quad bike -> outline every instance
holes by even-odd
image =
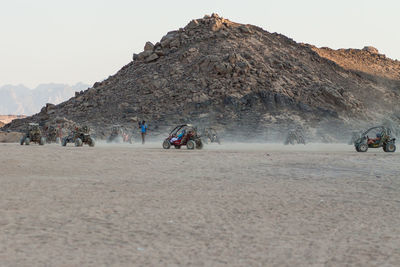
[[[119,143],[121,142],[133,144],[133,137],[124,131],[120,125],[114,125],[112,127],[110,136],[107,139],[107,143],[113,143],[111,142]]]
[[[216,143],[221,144],[221,141],[219,136],[214,128],[208,127],[210,128],[204,128],[202,136],[202,139],[207,145],[209,141],[211,143]]]
[[[391,137],[391,130],[383,126],[376,126],[378,127],[373,127],[367,130],[363,133],[361,135],[354,143],[355,148],[357,152],[367,152],[369,148],[378,148],[382,147],[385,152],[396,152],[395,138]],[[373,132],[376,132],[376,138],[371,138],[367,135]]]
[[[188,124],[182,124],[184,125],[179,125],[174,128],[170,133],[168,137],[163,141],[163,147],[164,149],[168,149],[173,145],[176,149],[180,149],[182,147],[180,146],[185,146],[190,150],[197,149],[201,149],[203,148],[203,144],[201,138],[201,136],[197,133],[197,129],[192,125]]]
[[[68,136],[63,138],[62,141],[61,146],[65,146],[69,143],[74,143],[76,147],[80,147],[84,144],[88,144],[91,148],[95,146],[95,140],[91,137],[89,133],[89,128],[86,126],[81,127],[83,128],[76,127],[74,131],[69,134]]]
[[[38,124],[36,123],[29,123],[27,130],[25,134],[20,140],[20,145],[24,145],[22,144],[28,145],[32,142],[37,143],[40,145],[44,145],[46,143],[46,139],[43,135],[41,130]]]
[[[291,130],[289,131],[286,139],[285,140],[284,144],[286,145],[290,144],[294,145],[295,143],[300,144],[306,144],[305,140],[304,135],[301,129],[294,129],[296,130]]]

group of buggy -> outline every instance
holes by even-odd
[[[20,145],[29,145],[32,143],[43,145],[54,142],[59,143],[63,146],[67,146],[68,143],[72,143],[79,148],[85,144],[91,147],[95,147],[95,140],[90,134],[90,130],[88,126],[76,127],[67,135],[63,137],[61,128],[52,126],[44,128],[43,132],[38,123],[29,123],[26,132],[20,140]],[[183,146],[190,150],[197,149],[202,149],[204,143],[216,143],[221,144],[221,140],[216,130],[211,127],[204,128],[199,131],[198,128],[191,124],[182,124],[175,127],[163,141],[162,146],[165,149],[169,149],[172,147],[179,149]],[[361,133],[354,133],[349,143],[354,145],[357,152],[366,152],[371,148],[382,148],[384,152],[396,152],[395,140],[389,128],[382,126],[375,126]],[[115,125],[111,127],[111,132],[107,140],[108,143],[115,142],[133,143],[133,137],[119,125]],[[288,131],[287,135],[284,142],[285,145],[306,144],[305,135],[302,128],[298,127]]]
[[[83,144],[87,144],[91,147],[95,147],[95,141],[93,137],[91,137],[89,127],[85,126],[81,127],[77,127],[73,130],[66,136],[62,138],[62,132],[60,128],[55,128],[54,126],[46,127],[43,131],[40,127],[38,123],[29,123],[27,128],[24,134],[20,140],[20,145],[30,145],[31,143],[35,143],[40,145],[44,145],[47,143],[53,143],[51,142],[59,143],[63,146],[65,146],[69,143],[74,143],[78,147],[83,146]]]
[[[20,145],[29,145],[33,143],[44,145],[47,143],[61,143],[62,146],[67,146],[68,143],[73,143],[75,146],[80,147],[86,144],[91,147],[95,146],[95,140],[90,134],[90,130],[88,126],[75,127],[67,136],[62,137],[62,128],[52,126],[46,127],[42,130],[38,123],[29,123],[27,128],[23,136],[20,140]],[[194,126],[190,124],[183,124],[175,127],[170,133],[163,143],[163,148],[168,149],[172,146],[179,150],[182,146],[186,146],[190,150],[203,148],[203,143],[216,143],[221,144],[221,140],[220,137],[215,129],[211,127],[204,128],[200,131]],[[110,134],[107,139],[107,143],[133,143],[133,135],[130,134],[119,125],[115,125],[111,127]]]

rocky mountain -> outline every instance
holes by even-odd
[[[20,114],[31,115],[39,112],[42,106],[47,103],[51,103],[58,104],[74,96],[75,91],[79,91],[87,89],[89,86],[82,83],[78,83],[74,85],[48,83],[50,84],[41,84],[33,89],[28,88],[22,85],[5,85],[0,88],[0,114]]]
[[[346,132],[365,124],[373,124],[389,119],[398,123],[400,119],[399,102],[399,62],[389,59],[370,48],[359,50],[332,50],[299,43],[281,34],[272,33],[255,26],[235,23],[214,14],[197,20],[193,20],[185,27],[168,33],[156,44],[146,42],[143,52],[133,55],[133,60],[114,75],[59,105],[47,105],[38,114],[23,120],[15,121],[4,128],[19,129],[28,121],[36,121],[42,124],[51,123],[63,117],[81,124],[87,124],[100,136],[107,134],[107,128],[113,124],[120,124],[130,128],[135,127],[138,120],[144,119],[148,121],[153,134],[165,134],[165,130],[178,123],[192,122],[198,125],[212,125],[224,131],[226,136],[238,135],[250,139],[269,140],[281,136],[284,131],[297,125],[307,128],[311,136],[323,136],[324,140],[338,140]]]

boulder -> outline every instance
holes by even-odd
[[[195,19],[196,20],[192,20],[185,28],[186,29],[192,29],[196,28],[199,24],[199,22]]]
[[[147,63],[150,62],[157,60],[159,57],[156,53],[152,53],[152,54],[145,59],[145,60]]]
[[[144,47],[144,51],[153,51],[154,47],[154,45],[150,42],[149,41],[147,42],[146,43]]]
[[[178,48],[180,46],[180,42],[179,39],[174,39],[170,42],[169,46],[172,48]]]
[[[373,54],[379,54],[379,50],[376,48],[372,46],[366,46],[361,50],[366,51]]]
[[[155,53],[159,56],[164,56],[165,54],[161,47],[156,47],[158,48],[154,50],[154,54]]]
[[[143,60],[148,57],[154,52],[148,50],[146,51],[142,51],[144,52],[139,53],[138,58],[139,60]]]
[[[170,43],[175,39],[176,35],[176,33],[174,32],[170,32],[162,38],[160,42],[161,47],[164,48],[168,48],[170,47]]]

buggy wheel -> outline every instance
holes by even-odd
[[[93,138],[89,138],[88,141],[89,148],[90,147],[94,147],[95,145],[95,140]]]
[[[201,139],[197,139],[199,140],[196,140],[196,149],[202,149],[203,148],[203,144]]]
[[[164,149],[169,149],[171,146],[170,142],[168,141],[170,140],[164,140],[162,145]]]
[[[39,142],[40,143],[38,144],[43,146],[45,144],[46,140],[44,137],[41,137]]]
[[[25,138],[25,145],[30,145],[30,138],[26,137],[28,138]]]
[[[25,141],[25,137],[22,137],[20,140],[20,145],[23,145]]]
[[[63,138],[61,144],[62,146],[66,146],[67,144],[67,138],[65,138],[67,137]]]
[[[289,143],[288,139],[287,141],[286,139],[284,142],[284,145],[288,145]]]
[[[387,152],[392,153],[396,151],[396,147],[394,143],[388,143],[383,147],[385,148],[384,151]]]
[[[174,149],[180,149],[182,147],[178,145],[173,146],[176,148]]]
[[[81,147],[83,144],[82,140],[79,138],[78,137],[75,141],[75,146],[77,147]]]
[[[196,144],[193,140],[189,140],[187,143],[187,149],[192,150],[195,148]]]
[[[299,144],[304,144],[305,145],[306,144],[305,139],[301,137],[300,139],[299,137]]]
[[[217,136],[215,139],[215,141],[219,144],[221,144],[221,141],[219,137]]]
[[[362,145],[361,143],[358,147],[358,152],[367,152],[368,150],[368,145],[363,143]]]

